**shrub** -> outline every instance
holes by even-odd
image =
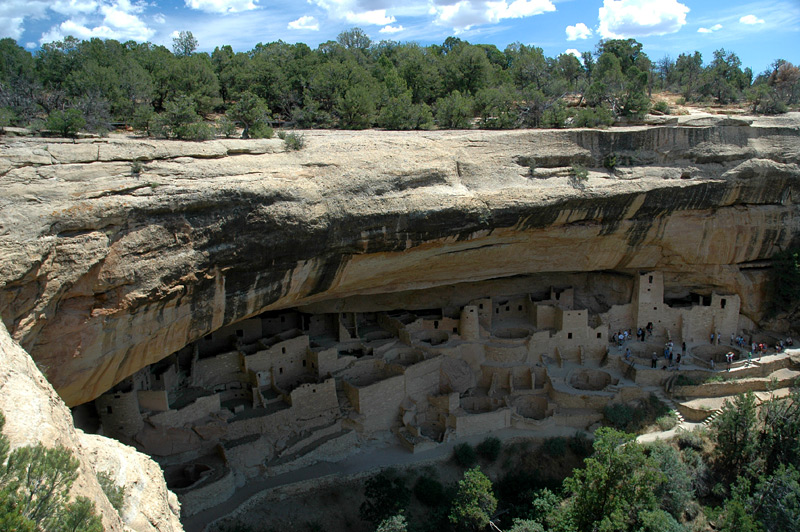
[[[131,162],[131,176],[136,177],[138,178],[140,174],[143,169],[143,164],[140,160],[135,160]]]
[[[611,126],[614,122],[614,117],[612,112],[602,107],[590,107],[588,108],[580,109],[576,114],[573,121],[574,127],[580,127],[595,128],[603,126]]]
[[[359,514],[362,520],[369,521],[376,525],[385,520],[402,512],[408,505],[410,501],[410,492],[407,488],[403,479],[398,476],[394,470],[388,470],[380,473],[365,482],[365,500],[359,508]]]
[[[231,138],[236,135],[237,131],[236,125],[231,119],[226,116],[224,116],[219,119],[215,125],[216,130],[217,134],[225,137],[226,138]]]
[[[502,443],[497,437],[489,437],[482,441],[476,448],[478,454],[484,459],[490,462],[496,461],[502,449]]]
[[[544,440],[542,449],[546,455],[556,458],[566,455],[567,439],[563,437],[551,437]]]
[[[663,100],[660,100],[653,105],[653,110],[666,115],[670,114],[671,110],[667,101]]]
[[[203,141],[211,139],[214,137],[214,133],[211,127],[207,124],[203,122],[195,122],[181,127],[176,132],[176,137],[180,139],[198,141]]]
[[[87,532],[103,532],[101,518],[95,514],[94,504],[85,497],[78,497],[72,502],[68,501],[69,491],[78,475],[79,462],[68,449],[62,447],[46,448],[41,443],[34,446],[20,447],[8,454],[9,445],[6,437],[1,432],[6,420],[0,412],[0,464],[6,463],[0,470],[0,527],[4,530],[14,530],[18,532],[33,532],[39,530],[65,530]]]
[[[618,163],[617,155],[613,152],[606,155],[603,159],[603,166],[607,169],[613,172]]]
[[[675,427],[678,423],[677,418],[673,412],[670,412],[668,415],[661,416],[656,419],[656,425],[663,431],[669,430]]]
[[[465,468],[469,468],[473,466],[477,463],[477,456],[474,448],[469,443],[462,443],[455,446],[453,457],[457,464]]]
[[[569,181],[570,185],[577,189],[581,190],[585,190],[585,183],[588,179],[588,170],[583,166],[579,164],[575,164],[571,169],[569,177]]]
[[[284,141],[286,148],[293,151],[297,151],[302,149],[305,145],[305,138],[303,134],[299,134],[292,132],[284,134]]]
[[[420,476],[416,482],[413,489],[413,493],[418,500],[427,506],[435,507],[445,502],[445,498],[444,487],[441,482],[428,476]]]
[[[46,123],[46,128],[59,134],[64,137],[73,137],[85,126],[86,122],[79,110],[75,109],[67,109],[63,111],[54,111],[49,114]]]
[[[584,458],[590,456],[593,451],[593,444],[584,431],[579,431],[569,438],[568,443],[569,448],[576,456]]]
[[[272,138],[274,133],[273,129],[265,123],[258,123],[250,128],[249,133],[249,138],[257,139],[260,138]]]
[[[474,105],[472,98],[468,95],[463,95],[456,90],[448,95],[437,100],[435,106],[436,110],[435,114],[437,123],[440,128],[449,129],[466,129],[470,127],[474,113],[473,109]]]
[[[135,111],[132,118],[131,125],[135,130],[150,134],[150,126],[154,117],[155,113],[150,105],[140,105]]]
[[[675,100],[676,105],[680,105],[682,106],[686,104],[686,98],[682,97],[680,97]]]
[[[485,528],[488,524],[497,507],[497,500],[492,491],[492,484],[489,478],[478,468],[467,470],[459,484],[457,493],[453,502],[449,516],[450,522],[460,529],[466,529],[479,530]]]
[[[97,475],[98,480],[102,490],[107,497],[109,501],[117,512],[121,512],[124,504],[125,496],[125,490],[123,486],[117,486],[112,477],[109,473],[101,471]]]
[[[278,130],[277,135],[279,139],[284,140],[285,140],[287,133],[285,130],[281,129],[282,130]]]
[[[703,448],[703,439],[699,432],[695,431],[679,431],[677,439],[679,448],[683,450],[690,448],[700,452]]]

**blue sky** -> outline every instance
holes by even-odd
[[[154,42],[170,47],[175,32],[188,29],[198,39],[201,51],[212,51],[214,47],[229,44],[237,51],[249,51],[256,43],[276,41],[303,42],[312,47],[335,38],[341,31],[358,25],[374,40],[414,41],[423,44],[439,43],[452,34],[473,43],[493,43],[501,49],[515,41],[542,47],[549,57],[568,51],[593,51],[600,38],[636,38],[652,60],[698,50],[708,62],[714,50],[721,48],[734,51],[756,74],[766,69],[777,57],[800,64],[800,0],[735,1],[731,0],[408,0],[403,1],[377,0],[0,0],[0,37],[11,37],[32,51],[42,44],[71,35],[84,39],[95,37]]]

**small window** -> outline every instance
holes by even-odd
[[[470,313],[474,313],[474,309],[471,308],[469,311]]]
[[[312,388],[312,393],[316,393],[316,389],[314,388]]]
[[[649,283],[652,284],[653,282],[653,276],[651,276],[653,275],[649,276]]]
[[[112,406],[107,406],[107,414],[112,414],[113,412]]]
[[[244,336],[244,332],[242,329],[238,329],[237,331],[236,329],[236,336],[240,338],[241,338]]]
[[[596,335],[598,339],[601,339],[602,337],[602,333],[597,333],[597,335]]]
[[[519,305],[518,307],[518,311],[522,311],[522,305]]]
[[[481,311],[484,307],[483,303],[480,303],[479,305],[479,309],[481,309]]]
[[[496,308],[496,314],[499,314],[499,308]]]
[[[434,328],[437,329],[438,329],[439,323],[438,321],[434,321]]]
[[[282,347],[282,354],[285,354],[286,352],[286,348],[284,347]]]
[[[651,289],[649,288],[648,287],[647,292],[651,292]]]
[[[653,310],[658,310],[658,308],[657,307],[653,307]]]
[[[283,374],[283,368],[281,368],[283,367],[279,368],[279,374]]]
[[[306,367],[307,363],[307,361],[305,360],[302,361],[302,366],[305,367]]]
[[[727,299],[723,298],[721,300],[721,308],[725,309],[727,301],[725,300]]]
[[[458,332],[458,328],[457,327],[453,327],[452,331],[453,333],[457,333]]]
[[[311,365],[312,368],[315,368],[315,363],[312,362]]]
[[[506,306],[505,309],[507,312],[510,310],[510,306]]]
[[[572,333],[568,333],[568,339],[572,339],[573,338],[573,334]]]

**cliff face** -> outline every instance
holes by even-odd
[[[93,501],[103,520],[103,529],[109,532],[176,532],[184,530],[179,521],[179,508],[176,496],[168,491],[159,466],[148,457],[128,446],[106,437],[85,434],[74,428],[70,412],[24,350],[10,338],[4,326],[0,323],[0,409],[6,417],[4,432],[8,437],[12,448],[40,443],[48,447],[59,445],[68,448],[79,461],[78,477],[72,488],[72,496],[84,496]],[[100,472],[108,473],[114,482],[125,489],[125,502],[119,515],[104,494],[95,475]]]
[[[411,306],[429,290],[456,284],[517,276],[583,272],[632,272],[644,269],[664,270],[665,278],[702,292],[738,293],[744,302],[742,312],[757,323],[764,309],[766,271],[760,261],[792,243],[800,232],[800,211],[793,201],[800,196],[800,116],[772,120],[686,119],[679,125],[600,130],[399,133],[393,132],[308,132],[305,150],[286,153],[280,140],[183,143],[118,138],[72,142],[5,139],[0,150],[0,314],[13,336],[28,350],[67,403],[73,405],[93,399],[126,376],[222,326],[267,309],[306,306],[331,309]],[[591,168],[586,181],[571,179],[568,174],[575,163]],[[602,166],[611,153],[619,164],[613,173]]]

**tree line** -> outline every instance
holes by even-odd
[[[650,111],[652,93],[662,91],[678,92],[685,100],[727,103],[747,101],[756,113],[781,113],[800,100],[800,69],[780,58],[759,75],[744,67],[736,54],[720,48],[706,64],[698,51],[652,61],[635,39],[601,41],[594,52],[547,57],[540,47],[514,43],[501,50],[493,45],[473,44],[452,36],[433,46],[387,41],[373,42],[361,29],[353,28],[313,49],[303,43],[261,42],[248,52],[234,52],[231,46],[216,47],[212,54],[197,52],[197,41],[189,31],[175,37],[172,50],[156,44],[97,39],[81,40],[70,37],[44,45],[32,55],[9,38],[0,40],[0,125],[47,127],[66,133],[82,129],[101,133],[116,125],[128,125],[160,137],[199,138],[215,134],[230,136],[242,129],[244,136],[270,136],[274,124],[301,127],[359,129],[377,127],[389,129],[466,128],[476,123],[480,128],[595,126],[613,123],[616,117],[639,117]],[[225,115],[211,131],[207,119],[220,113]],[[665,102],[657,102],[656,111],[670,112]]]

